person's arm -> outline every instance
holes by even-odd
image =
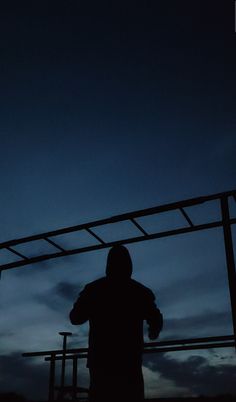
[[[89,309],[90,311],[89,304],[90,306],[89,300],[89,296],[88,287],[86,286],[80,294],[77,300],[74,304],[73,308],[69,314],[70,320],[73,325],[77,325],[85,323],[89,318]]]
[[[157,339],[163,327],[163,316],[159,309],[156,305],[155,302],[155,298],[154,294],[150,291],[147,298],[146,311],[146,321],[148,325],[148,330],[149,340],[153,340]]]

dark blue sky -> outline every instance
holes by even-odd
[[[2,10],[0,25],[1,63],[0,85],[1,91],[0,103],[1,117],[0,127],[1,221],[0,241],[37,233],[196,196],[231,190],[236,187],[235,49],[234,2],[223,3],[207,0],[203,5],[196,2],[154,1],[132,4],[86,5],[79,1],[43,3],[26,8],[12,6]],[[45,367],[40,361],[30,362],[19,357],[22,351],[59,347],[58,331],[67,329],[75,333],[73,345],[86,344],[87,328],[73,328],[68,321],[68,313],[76,296],[83,285],[103,274],[107,251],[102,251],[3,272],[1,284],[1,355],[5,376],[0,383],[0,390],[10,389],[14,378],[14,390],[36,398],[34,379],[40,378],[40,385],[45,382]],[[166,325],[160,339],[232,333],[222,237],[220,229],[202,233],[129,246],[134,263],[134,277],[153,289],[166,319]],[[222,351],[167,354],[155,360],[145,360],[146,395],[190,395],[234,392],[235,353],[231,349]],[[3,264],[10,257],[0,253]],[[191,375],[194,366],[198,368],[198,376]],[[201,214],[206,219],[209,210],[202,210]],[[77,237],[61,241],[77,242]],[[180,369],[189,376],[180,375]],[[209,385],[217,383],[217,389]]]

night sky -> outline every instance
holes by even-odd
[[[33,2],[31,6],[10,4],[1,8],[0,23],[0,114],[0,173],[1,177],[0,242],[184,199],[236,189],[236,125],[235,100],[236,42],[234,1],[191,1],[85,2],[79,1]],[[41,359],[28,359],[20,357],[22,352],[61,348],[61,340],[57,332],[64,330],[74,332],[69,346],[86,346],[88,326],[74,327],[69,322],[68,315],[76,297],[85,284],[103,275],[108,249],[35,264],[2,272],[1,283],[0,363],[1,367],[0,392],[15,391],[33,399],[47,398],[48,365]],[[133,277],[153,290],[166,322],[160,340],[232,334],[232,328],[222,229],[212,229],[207,231],[136,244],[128,246],[134,265]],[[236,362],[235,349],[180,352],[145,356],[143,369],[147,396],[189,396],[236,393]],[[217,206],[204,206],[188,211],[193,220],[216,219],[219,213]],[[143,221],[145,227],[178,225],[179,216]],[[74,235],[60,238],[61,245],[72,246],[87,240]],[[88,377],[84,361],[79,383],[88,384]],[[36,250],[23,244],[18,250],[32,256]],[[11,261],[9,255],[1,250],[1,264]],[[112,230],[102,233],[109,240],[115,236]],[[236,217],[236,203],[231,203],[232,216]],[[118,236],[123,234],[127,228],[119,228]],[[45,251],[43,244],[35,246]]]

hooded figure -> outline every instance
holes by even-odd
[[[143,334],[143,321],[147,322],[150,340],[156,339],[161,331],[163,323],[162,315],[155,304],[155,297],[151,290],[131,278],[132,272],[132,262],[129,252],[124,246],[116,245],[110,249],[107,260],[106,276],[86,285],[76,302],[70,314],[71,323],[77,325],[82,324],[89,320],[89,348],[87,365],[90,371],[90,402],[125,400],[140,401],[144,400],[144,389],[142,371]]]

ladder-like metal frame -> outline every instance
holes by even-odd
[[[154,342],[145,344],[144,353],[153,353],[173,351],[231,347],[236,347],[236,278],[234,252],[231,225],[236,223],[236,218],[230,217],[229,200],[232,197],[236,202],[236,190],[207,196],[199,197],[142,210],[115,216],[105,219],[74,226],[8,241],[0,244],[0,249],[5,249],[21,258],[17,261],[0,265],[0,271],[20,267],[38,262],[61,257],[107,248],[117,244],[127,244],[198,231],[219,227],[223,228],[225,251],[231,307],[234,335],[179,340],[175,340],[160,342]],[[55,364],[57,360],[62,360],[62,368],[65,367],[65,360],[69,359],[73,359],[73,380],[72,389],[75,395],[77,387],[77,359],[84,358],[87,356],[87,348],[79,348],[81,349],[58,350],[24,353],[23,356],[31,357],[44,356],[46,361],[50,361],[49,392],[49,401],[54,401],[55,379]],[[166,231],[157,231],[154,233],[149,233],[140,223],[139,218],[155,215],[171,211],[177,211],[182,215],[184,223],[182,227],[173,229]],[[120,222],[131,222],[134,227],[139,230],[140,235],[133,237],[125,237],[118,240],[107,242],[96,233],[96,228],[102,228],[109,224],[114,224]],[[186,210],[186,208],[213,201],[218,202],[221,213],[221,219],[201,224],[195,224]],[[85,231],[96,240],[96,244],[84,247],[78,247],[70,249],[66,249],[60,245],[55,241],[55,237],[60,235]],[[48,243],[58,251],[46,254],[40,254],[33,257],[28,257],[14,248],[21,244],[28,244],[37,240],[43,240]],[[64,385],[64,370],[62,370],[62,381]]]
[[[100,220],[47,232],[35,235],[7,241],[0,244],[0,249],[6,250],[18,256],[20,260],[0,265],[0,272],[4,270],[20,267],[46,260],[97,250],[108,248],[116,244],[128,244],[171,236],[214,228],[222,227],[223,229],[227,268],[228,280],[231,304],[232,317],[235,340],[236,338],[236,277],[234,253],[231,225],[236,223],[236,218],[230,217],[229,202],[229,198],[233,198],[236,202],[236,190],[194,198],[141,210],[123,214]],[[165,231],[158,231],[150,233],[143,227],[138,219],[141,218],[161,214],[159,213],[175,211],[181,214],[183,218],[183,227],[173,229]],[[209,222],[201,224],[195,224],[187,212],[186,208],[195,206],[212,201],[219,202],[221,213],[221,219],[217,221],[213,220]],[[109,224],[115,224],[122,222],[130,222],[141,234],[134,237],[125,237],[118,240],[107,242],[96,233],[96,228],[103,228]],[[95,244],[84,247],[79,247],[66,249],[60,245],[55,241],[55,237],[60,235],[86,231],[89,235],[95,239]],[[42,240],[48,243],[58,251],[46,254],[40,254],[33,257],[29,257],[23,254],[16,249],[17,245],[28,244],[38,240]]]
[[[225,235],[229,240],[230,225],[236,223],[236,218],[232,219],[229,217],[228,206],[228,198],[233,197],[236,201],[236,190],[207,196],[199,197],[145,209],[123,214],[100,220],[90,222],[83,224],[68,227],[35,235],[15,239],[0,243],[0,249],[6,250],[19,257],[20,260],[0,265],[0,271],[23,266],[50,259],[56,258],[107,248],[117,244],[127,244],[181,234],[219,227],[224,227]],[[137,219],[170,211],[177,211],[183,216],[183,227],[166,231],[160,231],[153,233],[149,233],[140,223]],[[187,213],[185,208],[194,206],[214,200],[221,202],[222,214],[222,219],[202,224],[194,224],[192,220]],[[141,232],[139,236],[124,238],[118,240],[107,242],[102,239],[96,232],[96,228],[103,228],[108,224],[117,224],[115,223],[128,222]],[[55,237],[60,235],[86,231],[97,243],[86,247],[79,247],[68,249],[60,245],[55,241]],[[15,247],[24,244],[28,244],[41,239],[49,244],[58,251],[46,254],[40,254],[33,257],[29,257],[18,251]]]

